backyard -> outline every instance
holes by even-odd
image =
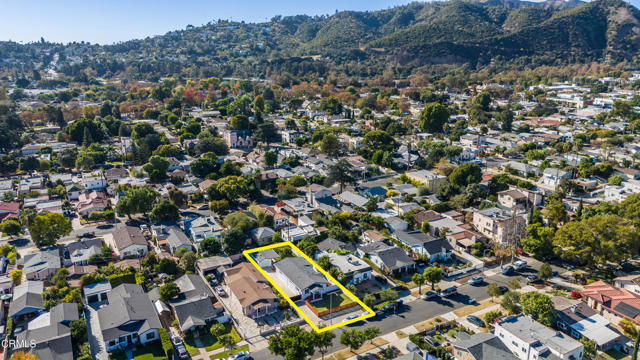
[[[355,302],[349,298],[346,294],[342,293],[339,294],[333,293],[328,296],[324,296],[322,299],[311,303],[311,305],[319,312],[327,311],[330,307],[334,308]]]

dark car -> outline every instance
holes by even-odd
[[[80,238],[90,238],[94,237],[95,233],[93,232],[87,232],[85,233],[84,233],[80,235],[77,236]]]
[[[176,352],[178,359],[189,359],[190,356],[184,345],[180,344],[181,345],[176,346]]]
[[[514,267],[509,265],[509,266],[504,267],[501,272],[503,276],[504,275],[512,275],[515,271]]]
[[[509,291],[508,287],[504,286],[499,286],[498,288],[501,293],[503,294]]]
[[[539,281],[540,280],[538,276],[534,274],[535,275],[528,275],[527,277],[527,281],[530,283],[534,283]]]
[[[467,316],[466,320],[474,325],[478,326],[479,327],[483,327],[485,326],[484,321],[479,318],[478,317],[473,315],[468,315],[470,316]]]

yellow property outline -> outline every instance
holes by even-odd
[[[337,328],[346,325],[357,322],[361,320],[375,316],[375,312],[365,304],[356,296],[336,280],[309,257],[305,254],[291,242],[282,242],[273,244],[253,249],[243,251],[243,255],[247,258],[290,304],[306,321],[315,331],[319,333]],[[305,259],[311,264],[320,272],[336,285],[348,296],[369,313],[350,320],[344,321],[333,325],[320,328],[315,324],[308,317],[275,282],[257,263],[249,254],[265,250],[282,247],[290,246],[295,253]]]

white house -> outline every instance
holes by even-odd
[[[83,173],[82,178],[82,184],[86,189],[91,190],[103,190],[106,186],[106,179],[100,171],[96,171],[91,173]]]

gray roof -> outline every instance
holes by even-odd
[[[452,344],[456,348],[461,348],[471,353],[476,360],[516,360],[519,358],[512,353],[510,351],[498,337],[490,333],[476,333],[476,334],[462,338],[460,338]]]
[[[175,249],[186,246],[192,247],[192,243],[186,235],[181,229],[176,226],[170,226],[165,229],[167,233],[167,237],[166,239],[171,249]]]
[[[186,274],[181,277],[175,280],[175,284],[177,285],[180,290],[181,295],[184,295],[185,298],[189,298],[203,296],[212,297],[214,296],[210,288],[200,276],[196,274]]]
[[[364,197],[354,193],[350,191],[345,191],[339,195],[339,197],[343,202],[351,204],[355,206],[362,207],[364,207],[368,200],[368,199]]]
[[[49,313],[44,313],[30,322],[27,330],[22,332],[17,335],[18,344],[29,344],[35,341],[35,347],[26,349],[34,354],[41,360],[73,360],[71,333],[68,326],[69,322],[78,319],[78,306],[74,303],[62,303],[52,307]]]
[[[212,270],[222,266],[231,266],[233,262],[230,257],[218,256],[214,256],[203,258],[196,261],[197,267],[203,271]]]
[[[28,281],[15,287],[12,301],[9,308],[9,316],[13,316],[20,313],[25,309],[29,312],[35,311],[39,311],[44,309],[43,301],[42,297],[44,285],[43,281]],[[27,308],[33,309],[30,311]]]
[[[141,334],[151,329],[158,329],[162,327],[154,307],[151,301],[140,285],[124,283],[106,293],[109,304],[98,310],[99,322],[105,342],[116,338],[120,336],[134,332]]]
[[[512,334],[516,336],[523,341],[532,344],[538,342],[562,354],[564,354],[574,350],[582,345],[580,342],[561,332],[553,330],[537,322],[528,316],[522,314],[517,316],[511,316],[500,322],[499,325]]]
[[[405,266],[412,266],[415,262],[408,256],[404,250],[398,247],[391,247],[391,248],[383,250],[378,251],[377,254],[384,264],[392,270],[404,267]]]
[[[348,243],[343,242],[338,240],[334,238],[328,238],[317,244],[319,251],[329,252],[335,249],[347,250],[355,253],[355,245]]]
[[[61,262],[58,249],[56,249],[37,252],[38,253],[28,254],[24,256],[24,266],[23,271],[28,274],[28,273],[37,272],[48,269],[57,269],[61,268]]]
[[[216,311],[213,307],[211,300],[208,296],[202,296],[198,298],[192,298],[185,301],[177,302],[170,302],[170,304],[173,308],[180,325],[181,330],[185,331],[194,327],[195,326],[202,326],[206,325],[206,321],[212,318],[216,315]]]
[[[300,289],[311,288],[320,283],[325,284],[329,281],[320,273],[305,259],[301,257],[288,257],[275,264],[276,268],[280,270],[293,283]]]
[[[391,246],[386,243],[382,241],[378,241],[374,242],[368,243],[358,246],[358,250],[365,254],[367,254],[391,248],[393,246]]]
[[[264,260],[273,260],[279,258],[279,255],[272,249],[266,249],[268,250],[258,251],[254,257],[256,261],[260,262]]]
[[[274,235],[275,231],[272,229],[268,227],[260,227],[253,229],[249,232],[251,233],[253,238],[256,239],[266,239],[270,238]]]
[[[112,289],[111,285],[109,281],[102,281],[104,282],[99,282],[90,284],[83,287],[83,289],[85,296],[89,296],[89,295],[101,293],[108,291]]]

